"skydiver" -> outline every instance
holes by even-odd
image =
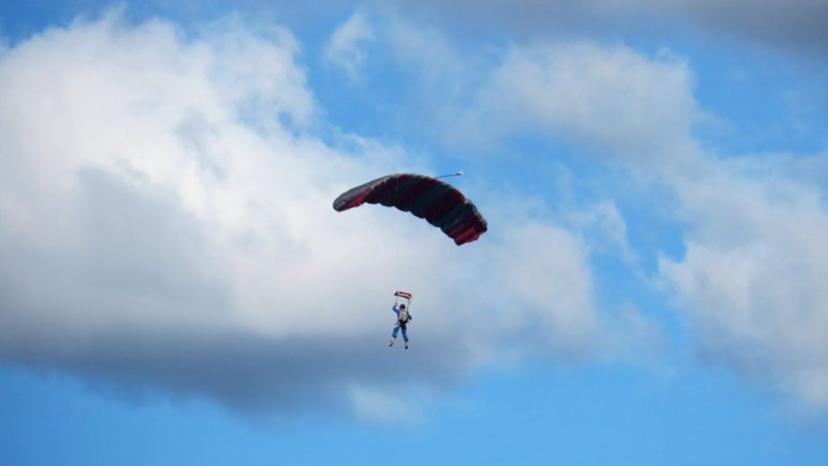
[[[392,331],[392,336],[388,345],[390,348],[395,342],[397,337],[398,331],[402,331],[403,338],[405,343],[405,348],[407,351],[409,339],[407,336],[407,324],[414,318],[408,311],[405,304],[400,304],[398,308],[396,303],[392,308],[393,312],[397,315],[397,319],[396,324]]]

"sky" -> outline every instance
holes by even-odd
[[[217,2],[34,1],[0,3],[0,411],[0,465],[337,464],[827,465],[828,459],[828,36],[828,8],[819,2],[594,0],[577,6],[565,1],[417,1]],[[466,175],[451,179],[480,209],[490,228],[479,240],[459,247],[424,221],[393,209],[369,205],[339,213],[330,208],[336,195],[387,173],[412,172],[434,176],[461,170]],[[395,289],[413,291],[411,349],[387,348]]]

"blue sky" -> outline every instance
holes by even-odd
[[[828,463],[828,287],[828,197],[827,8],[804,1],[782,7],[772,2],[595,2],[576,8],[565,2],[323,2],[308,8],[279,2],[156,2],[13,2],[0,8],[0,338],[0,464],[323,464],[688,464],[823,465]],[[436,175],[460,169],[468,175],[451,180],[477,203],[491,230],[478,241],[458,248],[425,222],[393,210],[369,206],[337,214],[329,204],[343,190],[386,173],[410,171]],[[412,349],[385,348],[392,321],[390,293],[399,287],[415,291]]]

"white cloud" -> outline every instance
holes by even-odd
[[[693,125],[705,115],[693,97],[694,78],[686,63],[664,51],[651,58],[625,46],[606,47],[587,42],[567,42],[554,44],[514,45],[475,54],[463,54],[453,48],[438,31],[398,21],[391,30],[390,43],[400,63],[418,76],[421,87],[416,101],[428,103],[417,110],[428,114],[429,130],[451,146],[486,150],[511,137],[528,133],[587,147],[609,159],[616,158],[653,163],[674,163],[694,145],[689,133]]]
[[[133,387],[153,387],[186,395],[205,396],[239,408],[289,410],[349,407],[365,413],[365,400],[390,400],[385,394],[399,386],[446,386],[498,353],[498,342],[509,341],[514,356],[537,351],[517,338],[541,320],[545,339],[559,343],[544,348],[556,356],[589,354],[600,326],[590,295],[593,288],[586,253],[576,234],[550,224],[523,229],[526,217],[511,218],[513,227],[491,232],[481,242],[459,248],[420,220],[389,209],[367,207],[336,214],[330,200],[349,186],[415,162],[402,152],[354,136],[342,147],[324,142],[312,132],[320,113],[296,59],[297,43],[285,30],[252,31],[231,20],[187,38],[164,20],[130,26],[116,13],[102,19],[49,30],[9,49],[0,59],[0,265],[0,357],[8,361],[53,368]],[[407,287],[415,291],[412,358],[405,366],[383,345],[391,324],[390,290]],[[572,300],[545,300],[541,289],[562,289],[554,275],[563,276]],[[510,276],[526,278],[499,286],[498,261],[507,260]],[[524,241],[537,241],[549,247],[540,258]],[[498,314],[514,324],[500,329]],[[361,387],[354,394],[340,387]],[[387,401],[388,413],[398,411]]]
[[[626,47],[567,42],[559,45],[509,46],[500,50],[485,70],[482,84],[462,70],[465,62],[479,75],[473,56],[439,79],[424,79],[430,86],[422,94],[441,97],[436,128],[452,143],[496,146],[505,138],[530,132],[568,142],[603,161],[613,161],[626,178],[626,186],[655,185],[666,194],[661,198],[640,200],[673,217],[668,220],[681,224],[686,256],[679,258],[661,258],[657,277],[677,301],[706,360],[780,389],[812,408],[828,409],[828,288],[824,284],[828,271],[828,210],[825,204],[825,157],[763,156],[724,159],[705,153],[690,131],[698,119],[706,117],[693,95],[693,74],[686,63],[663,52],[652,58]],[[605,238],[587,236],[590,250],[603,242],[613,244],[631,266],[637,262],[626,241],[625,222],[610,209],[594,209],[569,215],[568,221],[578,229],[597,225]],[[433,60],[431,68],[420,62],[417,69],[444,68],[439,65],[461,55],[444,44],[436,58],[415,46],[402,49],[423,61]],[[421,30],[424,37],[439,33],[432,30]],[[459,87],[474,91],[452,92]]]
[[[511,48],[495,71],[491,82],[481,89],[478,107],[472,111],[476,121],[484,120],[483,126],[489,132],[497,127],[497,121],[485,121],[492,115],[505,114],[516,115],[511,131],[535,129],[562,139],[595,146],[602,150],[624,150],[627,156],[659,156],[688,133],[689,127],[698,111],[691,94],[692,78],[683,62],[670,58],[650,59],[626,47],[604,48],[585,43],[549,47]]]
[[[325,60],[341,68],[354,81],[360,80],[361,72],[367,58],[365,47],[374,39],[373,29],[366,16],[360,13],[354,13],[348,20],[343,23],[332,33],[325,50]]]
[[[828,212],[824,203],[825,194],[814,186],[798,183],[773,175],[758,176],[744,173],[724,162],[714,162],[707,176],[686,178],[677,182],[677,191],[682,209],[682,217],[690,226],[687,236],[685,257],[679,260],[661,259],[660,266],[663,277],[675,292],[690,320],[697,329],[705,355],[712,362],[728,366],[749,377],[767,382],[797,396],[812,406],[828,410],[828,290],[824,279],[828,274]]]
[[[582,353],[598,346],[591,340],[601,334],[600,322],[595,314],[582,312],[586,309],[594,309],[592,282],[587,261],[588,253],[585,246],[575,236],[559,227],[536,224],[523,224],[518,228],[514,228],[507,232],[505,244],[497,249],[500,257],[495,256],[494,262],[498,264],[496,279],[487,293],[490,299],[500,299],[499,305],[511,319],[521,319],[517,327],[534,327],[539,333],[539,341],[555,346],[560,350]],[[516,306],[529,312],[514,314],[507,311]]]
[[[298,43],[283,29],[251,32],[230,20],[189,38],[163,20],[128,26],[117,15],[49,31],[4,50],[0,58],[0,273],[0,358],[127,384],[207,397],[238,407],[286,410],[343,406],[370,420],[417,417],[397,400],[398,386],[449,385],[483,363],[535,354],[578,359],[602,350],[607,327],[598,314],[589,256],[604,241],[633,263],[623,215],[611,201],[565,217],[564,225],[538,222],[483,198],[482,209],[498,225],[478,243],[458,248],[419,220],[391,210],[369,207],[340,214],[331,211],[330,200],[351,184],[415,163],[404,152],[353,136],[345,148],[321,141],[311,130],[320,114],[297,59]],[[398,57],[422,73],[421,92],[439,131],[454,144],[493,142],[527,130],[599,150],[628,168],[668,186],[685,229],[686,256],[659,261],[660,277],[677,299],[708,360],[785,390],[814,407],[828,407],[828,293],[822,283],[826,274],[828,225],[820,157],[805,163],[797,158],[719,160],[701,153],[689,132],[701,112],[692,94],[693,78],[687,63],[667,55],[648,56],[626,47],[579,43],[508,47],[483,59],[461,55],[435,31],[397,29],[391,43]],[[383,345],[391,320],[386,292],[404,286],[416,290],[413,360],[405,367]],[[329,58],[358,77],[373,30],[356,14],[331,37]],[[655,341],[661,334],[632,309],[620,317],[631,330]]]
[[[604,200],[587,207],[571,207],[564,214],[568,223],[578,230],[586,237],[590,246],[595,252],[618,255],[631,269],[639,269],[637,254],[629,243],[626,220],[614,201]]]
[[[372,422],[386,423],[397,422],[414,422],[420,419],[417,412],[412,407],[411,394],[401,390],[399,394],[389,393],[359,386],[351,388],[351,398],[355,414],[362,419]]]

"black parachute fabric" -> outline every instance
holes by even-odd
[[[478,239],[487,229],[487,222],[478,211],[475,205],[454,187],[436,178],[415,174],[403,173],[389,175],[370,181],[347,191],[334,199],[333,208],[337,211],[342,211],[357,207],[365,203],[392,206],[426,220],[432,225],[438,227],[455,242],[458,246]]]

